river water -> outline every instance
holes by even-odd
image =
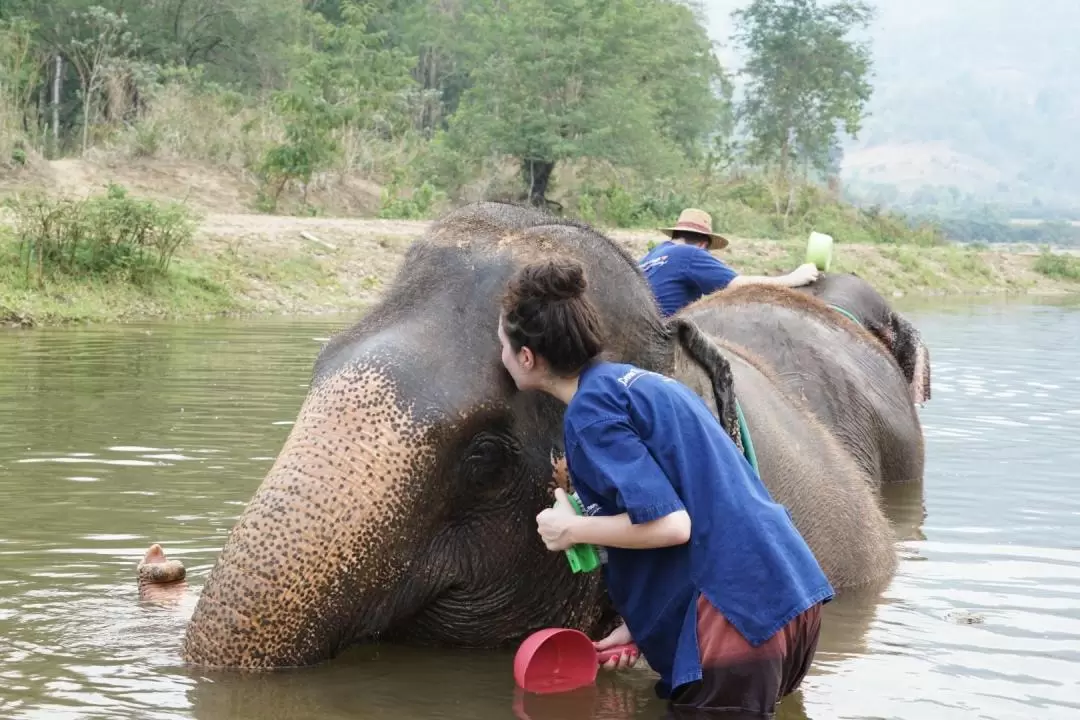
[[[513,688],[510,652],[439,652],[394,648],[362,648],[315,669],[256,675],[196,672],[180,666],[177,649],[196,596],[233,522],[271,464],[304,396],[312,362],[321,342],[347,321],[337,318],[22,330],[0,335],[0,718],[478,718],[657,718],[664,712],[647,674],[603,674],[595,688],[564,696],[527,698]],[[1080,442],[1080,306],[1013,302],[987,304],[925,303],[905,308],[932,348],[934,396],[922,411],[929,463],[924,487],[891,492],[886,501],[901,538],[901,565],[893,585],[877,599],[845,598],[828,605],[816,664],[799,692],[783,702],[783,720],[850,718],[1073,718],[1080,714]],[[176,607],[137,602],[134,565],[152,541],[186,564],[191,590]]]

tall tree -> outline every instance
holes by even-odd
[[[795,173],[815,170],[826,174],[839,149],[839,129],[854,137],[858,133],[872,89],[869,80],[871,62],[869,46],[850,37],[852,31],[865,28],[872,18],[872,9],[861,1],[845,1],[823,6],[815,0],[754,0],[745,8],[732,13],[737,29],[733,39],[746,50],[747,62],[741,73],[746,78],[745,97],[737,113],[749,137],[749,157],[753,162],[776,169],[780,178],[789,184]]]
[[[448,144],[472,156],[499,155],[517,158],[528,198],[535,204],[543,203],[553,170],[559,161],[588,156],[646,170],[672,165],[705,144],[711,134],[723,128],[728,114],[724,75],[702,24],[685,3],[657,0],[467,0],[457,27],[458,53],[470,68],[469,85],[449,123]]]
[[[137,49],[137,38],[128,29],[126,16],[117,14],[98,6],[93,6],[81,13],[73,13],[73,20],[78,30],[68,44],[67,52],[73,63],[80,80],[83,116],[82,135],[82,152],[86,152],[89,146],[89,128],[97,113],[98,97],[105,83],[105,76],[112,64],[123,61]]]
[[[299,180],[306,186],[313,173],[330,165],[340,150],[340,133],[349,129],[391,136],[401,131],[408,122],[408,97],[415,84],[409,72],[416,61],[398,49],[385,46],[385,32],[371,30],[371,21],[379,9],[374,4],[357,0],[341,0],[338,5],[341,21],[336,25],[315,12],[309,15],[309,42],[295,49],[287,87],[275,94],[274,98],[285,119],[285,142],[274,146],[264,156],[261,170],[267,177],[275,200],[288,180]]]

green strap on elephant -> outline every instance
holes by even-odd
[[[857,324],[861,326],[862,324],[853,314],[844,308],[840,306],[834,304],[830,304],[829,307],[843,315]]]
[[[760,472],[752,439],[741,406],[736,399],[735,406],[738,422],[738,426],[741,440],[744,450],[744,454],[747,460],[756,473],[760,476]]]

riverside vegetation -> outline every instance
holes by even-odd
[[[595,223],[639,255],[684,206],[703,207],[734,241],[725,255],[742,272],[784,272],[799,262],[809,230],[831,233],[838,241],[836,269],[857,271],[885,292],[1061,291],[1080,284],[1080,264],[1071,255],[996,251],[953,245],[938,224],[842,202],[837,178],[840,134],[856,135],[871,91],[869,48],[849,38],[872,17],[863,2],[820,4],[815,0],[755,0],[733,15],[733,38],[746,51],[743,98],[734,102],[730,72],[718,63],[696,3],[653,0],[378,1],[174,0],[150,4],[128,0],[16,0],[0,5],[0,188],[5,197],[0,226],[0,318],[23,325],[48,322],[360,308],[376,296],[428,219],[459,203],[488,197],[530,203]],[[167,201],[172,189],[126,187],[115,179],[136,166],[162,174],[179,165],[192,185],[212,177],[244,206]],[[102,182],[71,183],[75,167]]]

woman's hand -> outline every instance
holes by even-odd
[[[551,551],[559,551],[569,549],[574,543],[571,534],[571,527],[578,517],[566,492],[560,488],[556,488],[555,495],[557,503],[553,508],[545,509],[537,515],[538,532],[547,549]]]
[[[622,623],[611,633],[603,639],[594,643],[594,648],[599,652],[618,646],[631,644],[633,640],[626,624]],[[632,652],[625,650],[620,654],[608,659],[601,667],[607,670],[613,670],[633,667],[637,662],[640,656],[638,652]]]

